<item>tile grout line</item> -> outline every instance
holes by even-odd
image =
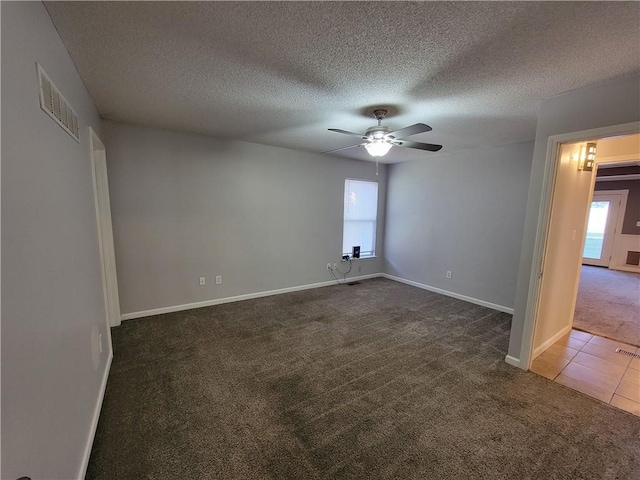
[[[624,374],[624,372],[623,372],[621,377],[616,386],[613,390],[609,399],[606,403],[610,405],[614,395]],[[592,335],[591,339],[587,342],[585,344],[580,350],[580,352],[582,352],[582,348],[586,347],[586,345],[590,344],[593,339],[600,336],[596,335]],[[594,341],[593,345],[599,346],[596,341],[595,343]],[[607,360],[605,359],[600,359],[602,358],[595,356],[601,360]],[[588,354],[590,353],[586,352],[584,353]],[[605,337],[601,337],[599,338],[603,338]]]
[[[580,364],[574,361],[578,354],[581,353],[586,346],[591,343],[591,341],[598,335],[592,335],[592,337],[579,348],[576,353],[554,378],[554,382],[566,368],[573,363],[592,370],[596,370],[589,367]],[[614,389],[608,401],[604,403],[610,404],[621,381],[622,377],[621,376],[619,382]],[[593,355],[600,360],[607,360],[601,358]],[[573,348],[568,345],[564,345],[569,348]],[[595,342],[594,345],[599,346]],[[589,354],[588,352],[584,352],[585,354]],[[601,388],[598,384],[597,388]],[[575,340],[582,341],[577,339]],[[624,371],[623,374],[624,376]],[[555,382],[558,383],[560,382]]]
[[[631,362],[630,362],[623,373],[623,375],[620,380],[614,391],[614,395],[616,395],[617,390],[620,386],[621,385],[624,378],[628,371],[633,370],[630,365],[631,365]],[[640,405],[640,402],[636,402],[635,400],[631,399],[628,398],[623,395],[618,394],[620,397]],[[612,397],[613,400],[613,395]]]
[[[631,368],[632,359],[625,365],[614,361],[608,358],[603,358],[597,354],[588,352],[584,350],[588,345],[592,345],[601,349],[607,352],[615,352],[615,348],[623,348],[613,345],[613,346],[607,342],[602,343],[592,340],[600,338],[606,340],[611,340],[594,334],[586,341],[579,338],[573,338],[574,342],[572,346],[568,340],[561,346],[566,350],[568,349],[576,352],[551,380],[556,383],[564,385],[558,381],[559,376],[572,364],[594,372],[594,374],[603,375],[615,381],[613,390],[609,396],[605,396],[601,401],[616,408],[627,411],[627,410],[612,404],[613,399],[617,395],[621,398],[636,404],[640,403],[626,397],[617,393],[617,391],[629,371],[636,370]],[[601,371],[588,365],[583,365],[575,360],[580,353],[590,356],[596,361],[598,366],[605,366],[609,364],[625,367],[619,375],[613,375],[605,371]],[[592,382],[575,379],[575,380],[607,392],[600,381]],[[583,344],[576,348],[576,342]],[[571,332],[566,335],[571,339]],[[553,345],[560,345],[560,340]],[[618,344],[627,345],[620,342],[614,342]],[[594,398],[591,394],[584,394]],[[597,375],[593,379],[597,379]],[[544,356],[544,353],[539,356]]]
[[[615,379],[615,375],[610,375],[605,372],[602,372],[586,365],[582,365],[574,360],[584,349],[589,344],[596,346],[608,351],[612,347],[591,341],[597,337],[607,339],[594,334],[593,333],[590,339],[586,341],[576,338],[573,339],[583,344],[579,348],[575,348],[567,342],[562,346],[566,349],[571,349],[577,351],[551,380],[562,385],[564,385],[558,381],[558,377],[572,364],[582,367]],[[631,359],[624,367],[611,394],[606,401],[602,400],[601,401],[616,408],[622,409],[612,404],[613,399],[625,376],[631,368]],[[616,363],[613,361],[588,352],[583,352],[587,355],[592,356],[601,363]],[[586,382],[592,386],[604,390],[600,383],[597,385]],[[620,397],[635,403],[632,399],[619,395]],[[567,334],[571,339],[571,332]],[[557,341],[554,345],[560,344]]]
[[[554,378],[553,381],[557,383],[556,380],[561,373],[573,362],[575,358],[582,350],[582,348],[588,344],[591,339],[588,339],[590,340],[586,342],[585,341],[583,346],[578,349],[576,354],[572,356],[568,363],[562,368]],[[567,345],[567,348],[574,348],[572,347],[571,347]],[[571,331],[568,334],[570,337]]]

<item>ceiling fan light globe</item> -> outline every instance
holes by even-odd
[[[365,145],[365,147],[370,155],[374,157],[381,157],[386,155],[393,145],[384,141],[373,141]]]

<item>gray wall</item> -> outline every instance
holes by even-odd
[[[393,275],[509,308],[513,307],[518,260],[520,249],[533,142],[526,142],[449,154],[430,156],[424,160],[392,165],[389,170],[387,216],[385,240],[385,271]],[[452,271],[452,279],[446,279],[446,270]]]
[[[595,191],[610,190],[629,190],[621,234],[640,235],[640,226],[636,226],[640,219],[640,180],[623,180],[621,181],[612,181],[596,182],[595,187]]]
[[[380,176],[375,176],[375,163],[349,160],[291,150],[190,134],[148,129],[115,122],[105,122],[104,127],[121,306],[123,314],[332,280],[325,263],[341,261],[344,178],[348,177],[379,181],[378,252],[382,253],[386,186],[386,166],[380,165]],[[356,262],[353,276],[380,272],[382,266],[380,257]],[[215,285],[215,275],[223,275],[223,285]],[[206,276],[206,286],[199,286],[199,276]]]
[[[32,478],[63,479],[77,478],[80,473],[108,355],[106,325],[90,163],[88,125],[100,132],[100,118],[41,2],[1,2],[2,64],[2,267],[2,389],[2,478],[10,479],[29,474]],[[35,62],[39,62],[78,113],[81,129],[80,145],[39,108],[39,91]],[[103,334],[104,352],[94,368],[91,345],[92,334]]]
[[[534,148],[532,168],[528,194],[524,232],[519,264],[514,313],[509,350],[509,356],[520,360],[523,338],[524,324],[540,208],[542,200],[547,148],[550,136],[631,122],[640,121],[640,76],[634,75],[596,86],[577,90],[543,101],[539,109],[536,138]]]

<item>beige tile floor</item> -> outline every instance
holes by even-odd
[[[640,355],[640,348],[576,330],[572,331],[546,350],[533,361],[531,370],[536,373],[559,383],[634,414],[640,416],[640,359],[615,352],[617,347]]]

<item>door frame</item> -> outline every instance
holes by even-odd
[[[585,263],[583,258],[582,265],[588,265],[603,266],[610,269],[613,250],[614,251],[617,238],[622,229],[628,196],[628,190],[593,190],[591,196],[590,203],[594,203],[596,196],[610,196],[619,197],[618,202],[619,202],[615,212],[616,216],[615,220],[608,218],[606,223],[613,222],[613,232],[612,232],[609,244],[607,245],[607,232],[605,226],[605,236],[603,239],[603,252],[606,246],[607,247],[609,258],[606,264],[590,263]]]
[[[533,355],[535,327],[536,322],[544,260],[546,251],[552,201],[555,187],[555,179],[558,166],[561,144],[583,142],[589,140],[625,135],[636,134],[640,132],[640,121],[550,136],[548,140],[542,187],[542,193],[538,217],[534,247],[524,319],[520,358],[518,364],[522,369],[530,370]],[[595,173],[592,177],[591,191],[593,192],[595,184]],[[606,163],[611,163],[613,159],[607,159]]]
[[[112,226],[106,162],[106,150],[104,145],[93,129],[89,126],[93,189],[96,214],[97,230],[103,285],[103,292],[106,318],[108,327],[121,325],[121,316],[119,298]],[[110,328],[108,328],[109,335],[110,339]]]

